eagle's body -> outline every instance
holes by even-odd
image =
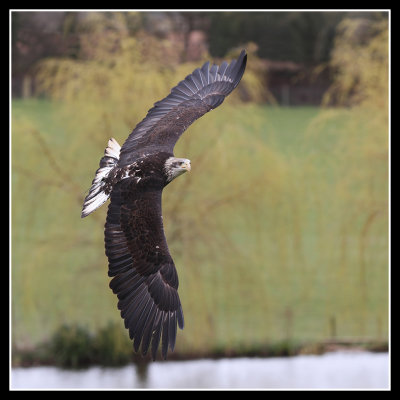
[[[162,342],[162,354],[165,359],[169,347],[173,350],[175,344],[177,325],[182,329],[184,324],[182,308],[178,294],[178,278],[174,263],[169,252],[163,228],[161,201],[162,189],[178,176],[190,169],[190,161],[184,158],[177,158],[172,154],[175,143],[190,124],[210,110],[219,106],[227,95],[238,85],[245,69],[247,56],[243,50],[238,59],[229,63],[224,62],[219,66],[206,63],[174,87],[168,96],[154,105],[143,121],[138,124],[121,147],[114,139],[110,139],[83,206],[82,217],[86,216],[102,205],[107,199],[111,198],[105,226],[105,251],[109,261],[110,287],[118,297],[118,305],[136,351],[141,347],[143,355],[150,349],[154,360],[160,341]]]

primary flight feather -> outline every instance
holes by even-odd
[[[163,228],[161,198],[163,188],[178,176],[190,170],[190,159],[174,157],[173,149],[181,134],[198,118],[220,105],[239,83],[245,71],[247,56],[243,49],[236,61],[224,62],[219,66],[208,62],[188,76],[172,89],[170,94],[162,100],[155,103],[146,116],[133,130],[121,148],[113,137],[109,142],[88,194],[84,201],[81,217],[86,217],[110,198],[105,227],[105,250],[109,263],[110,287],[118,298],[118,306],[136,352],[141,349],[143,356],[150,350],[154,360],[161,342],[161,355],[165,360],[169,347],[172,351],[175,346],[177,327],[183,329],[184,321],[182,308],[178,293],[178,278],[174,263],[169,252]]]

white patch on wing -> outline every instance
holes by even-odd
[[[118,162],[121,147],[113,137],[108,142],[108,144],[104,152],[104,155],[100,162],[100,168],[97,170],[90,189],[89,192],[84,201],[81,217],[85,217],[102,205],[104,204],[109,197],[110,193],[106,194],[105,192],[106,180],[110,173],[116,166]]]
[[[89,201],[85,201],[82,212],[82,217],[84,217],[88,215],[98,208],[99,207],[106,202],[109,197],[104,191],[100,191]]]
[[[105,156],[116,158],[117,160],[119,159],[121,146],[118,143],[114,138],[110,138],[108,142],[108,145],[106,149],[105,150]]]

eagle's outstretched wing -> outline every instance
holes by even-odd
[[[202,67],[197,69],[172,89],[170,94],[162,100],[155,103],[153,108],[149,110],[147,115],[134,129],[121,148],[119,166],[124,166],[130,164],[146,153],[159,152],[173,153],[175,144],[183,132],[197,119],[209,111],[219,106],[225,98],[239,83],[245,70],[247,57],[246,53],[243,49],[237,60],[233,60],[230,64],[224,61],[220,66],[214,65],[210,66],[209,62],[205,63]]]
[[[173,151],[176,142],[189,125],[210,110],[219,106],[225,98],[240,82],[246,66],[247,55],[243,50],[238,58],[230,63],[224,62],[219,66],[206,63],[174,87],[168,96],[154,105],[142,122],[137,125],[121,148],[114,140],[110,140],[83,206],[82,217],[87,216],[107,200],[111,196],[105,227],[105,246],[109,264],[110,287],[119,299],[118,306],[136,350],[146,354],[150,348],[154,360],[161,340],[162,357],[166,358],[168,348],[174,349],[177,327],[184,328],[183,312],[178,294],[178,278],[174,263],[170,255],[164,233],[161,210],[161,196],[163,187],[178,175],[168,174],[166,169],[176,168],[166,162],[170,159],[174,160]]]
[[[113,278],[110,283],[110,287],[119,299],[118,305],[131,339],[133,339],[136,352],[141,346],[142,354],[146,354],[150,346],[153,359],[155,359],[160,340],[162,341],[162,357],[166,358],[168,347],[173,350],[175,344],[177,325],[182,329],[184,324],[182,306],[177,292],[178,286],[178,278],[174,263],[169,253],[163,229],[161,209],[161,191],[138,191],[134,178],[128,178],[117,183],[113,189],[105,226],[105,240],[106,254],[109,260],[109,276]]]

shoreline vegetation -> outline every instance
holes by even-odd
[[[96,365],[115,367],[125,366],[132,363],[141,366],[152,362],[149,355],[143,356],[133,351],[129,338],[119,332],[118,324],[110,324],[94,335],[84,328],[79,326],[61,326],[49,340],[40,344],[33,348],[20,349],[12,348],[11,367],[55,366],[60,368],[75,369],[86,368]],[[384,339],[359,337],[355,338],[332,338],[319,341],[300,341],[289,339],[271,342],[246,344],[233,347],[218,347],[206,349],[204,351],[176,350],[168,354],[166,361],[184,361],[202,358],[213,359],[246,357],[255,358],[290,357],[300,355],[319,355],[330,352],[339,351],[354,351],[387,352],[389,348],[388,341]],[[159,354],[156,361],[164,361]]]

